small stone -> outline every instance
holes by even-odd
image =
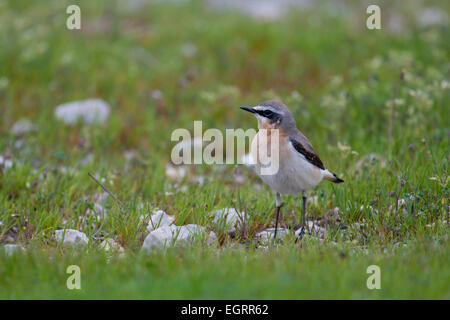
[[[56,241],[59,242],[63,241],[63,245],[87,245],[89,241],[88,237],[84,233],[77,230],[70,229],[66,229],[64,230],[56,230],[54,236]]]
[[[164,226],[149,234],[145,239],[142,248],[143,251],[148,251],[154,249],[161,249],[176,243],[174,242],[178,239],[177,234],[179,230],[177,226]]]
[[[8,169],[12,167],[13,166],[13,162],[12,159],[4,157],[0,155],[0,166],[2,166],[6,169]]]
[[[327,234],[327,230],[324,228],[317,225],[316,225],[314,221],[307,221],[308,226],[307,226],[304,234],[308,233],[311,234],[317,234],[320,236],[324,236]],[[301,226],[300,228],[296,230],[295,235],[297,237],[300,235],[302,228]]]
[[[55,112],[55,116],[62,121],[67,124],[75,124],[78,120],[82,120],[85,124],[92,124],[96,122],[100,123],[104,123],[107,119],[109,115],[110,111],[110,106],[104,101],[100,99],[87,99],[87,100],[71,102],[60,105],[56,107]]]
[[[255,236],[256,239],[263,243],[265,243],[274,239],[275,229],[276,228],[269,228],[267,229],[257,233]],[[283,239],[290,233],[289,229],[283,228],[278,228],[277,233],[277,239]]]
[[[134,150],[126,150],[123,154],[124,157],[127,162],[128,160],[128,162],[133,160],[136,159],[137,155],[136,151]]]
[[[7,234],[3,237],[2,242],[5,243],[11,244],[14,243],[16,241],[15,237],[9,234]]]
[[[13,163],[12,159],[5,159],[4,161],[4,165],[5,169],[9,169],[12,168],[13,164]]]
[[[182,228],[182,232],[187,232],[186,236],[189,238],[202,237],[206,236],[209,244],[213,244],[216,240],[217,242],[217,237],[215,233],[211,231],[208,234],[206,228],[195,224],[189,224],[185,226],[180,227]]]
[[[214,223],[224,227],[231,233],[236,231],[236,227],[242,225],[243,220],[247,220],[249,215],[244,212],[240,213],[234,208],[223,208],[216,211],[212,213],[214,216]]]
[[[165,226],[169,226],[174,223],[175,220],[174,217],[168,215],[162,210],[156,210],[150,217],[149,223],[148,223],[147,227],[147,231],[151,232],[152,231],[161,227]]]
[[[88,154],[81,159],[79,163],[82,167],[83,166],[87,165],[92,164],[92,163],[94,159],[94,155],[91,153]]]
[[[170,246],[185,246],[189,244],[197,238],[206,236],[208,239],[208,243],[212,243],[217,240],[216,235],[212,232],[207,234],[205,228],[194,224],[183,226],[177,226],[173,225],[165,226],[159,228],[149,233],[149,234],[145,239],[142,248],[143,251],[149,251],[157,249],[162,249],[166,248]]]
[[[24,252],[25,251],[24,247],[18,244],[7,244],[3,246],[3,249],[6,254],[10,256],[16,253]]]
[[[27,119],[23,118],[16,122],[11,129],[11,131],[14,135],[19,136],[20,136],[31,131],[35,130],[36,127]]]
[[[18,150],[22,148],[24,145],[24,141],[23,139],[19,139],[15,141],[14,144],[14,148]]]
[[[178,226],[165,226],[157,229],[149,234],[145,239],[142,248],[142,250],[160,249],[170,245],[174,242],[174,239],[177,239],[177,234],[179,231]]]
[[[103,240],[100,246],[103,249],[107,252],[111,252],[109,251],[123,253],[125,252],[124,248],[113,239],[112,238],[108,238],[104,240]]]
[[[157,100],[161,100],[163,98],[163,94],[160,90],[156,89],[150,92],[150,96],[154,99]]]
[[[267,0],[249,1],[232,1],[208,0],[209,5],[214,9],[220,11],[239,11],[239,13],[244,14],[257,21],[276,21],[282,19],[290,11],[289,9],[294,6],[301,8],[308,5],[310,1],[271,1]]]
[[[166,176],[170,179],[174,181],[181,181],[184,177],[185,176],[187,171],[185,166],[181,165],[182,166],[174,166],[168,163],[166,166],[165,171]]]
[[[441,10],[442,9],[431,7],[424,9],[420,11],[420,13],[417,18],[418,24],[423,27],[437,26],[441,25],[443,26],[447,24],[448,22],[448,16],[446,12]]]

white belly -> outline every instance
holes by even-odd
[[[280,152],[278,170],[272,174],[263,174],[261,163],[257,159],[258,149],[255,135],[251,148],[252,156],[256,163],[254,168],[256,172],[264,182],[270,186],[273,190],[282,194],[296,194],[313,188],[323,179],[323,170],[311,164],[288,143],[285,148],[280,148]],[[273,160],[277,160],[274,156]]]

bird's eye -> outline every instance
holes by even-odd
[[[272,111],[268,110],[264,110],[263,112],[263,116],[268,117],[266,118],[270,118],[272,115],[273,114]]]

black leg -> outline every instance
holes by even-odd
[[[305,232],[306,220],[306,202],[307,198],[306,197],[306,193],[304,193],[302,194],[303,206],[303,211],[302,224],[301,231],[299,235],[296,239],[296,243],[299,240],[301,240]]]
[[[276,220],[274,236],[274,240],[276,239],[277,233],[278,225],[280,210],[283,205],[281,201],[281,195],[278,193],[276,193],[276,210],[277,208],[276,216]]]
[[[276,207],[277,210],[276,215],[276,222],[275,226],[274,239],[276,239],[278,226],[279,215],[281,207],[281,206],[282,205]]]

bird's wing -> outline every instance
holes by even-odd
[[[295,150],[299,153],[304,156],[307,161],[319,168],[325,171],[325,167],[309,141],[301,132],[296,132],[298,133],[294,135],[289,138],[289,140],[292,144]]]

